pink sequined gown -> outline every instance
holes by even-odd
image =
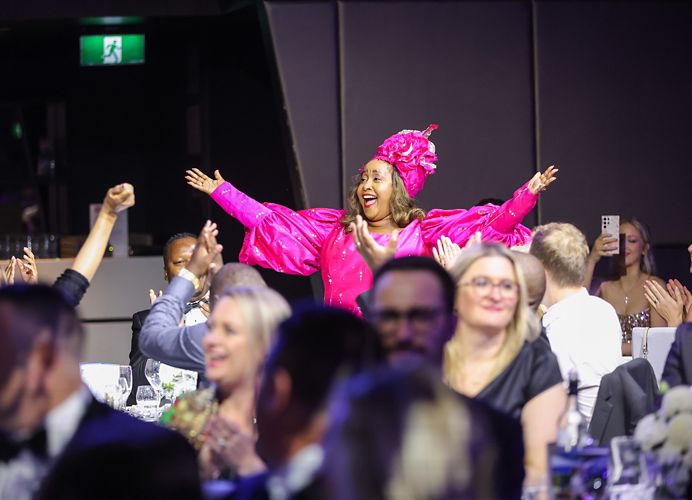
[[[238,260],[249,265],[258,265],[288,274],[309,275],[321,270],[325,291],[324,302],[329,305],[345,308],[360,316],[360,310],[356,303],[356,297],[371,287],[372,274],[355,247],[352,234],[345,233],[340,221],[345,214],[344,210],[320,208],[297,211],[272,203],[261,204],[238,190],[228,182],[224,182],[210,195],[218,204],[246,228],[246,234]],[[481,231],[483,240],[499,241],[509,246],[526,244],[530,239],[530,230],[519,223],[535,206],[537,196],[528,189],[528,182],[515,192],[512,198],[499,207],[493,205],[477,206],[469,209],[431,210],[422,221],[414,220],[400,232],[396,256],[431,255],[433,247],[441,236],[447,236],[462,247],[475,232]],[[374,240],[383,245],[387,245],[390,235],[373,233]]]

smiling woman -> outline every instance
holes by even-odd
[[[395,256],[432,255],[432,249],[443,234],[462,247],[477,232],[481,233],[483,239],[501,242],[509,246],[526,244],[530,238],[530,231],[520,223],[535,205],[539,193],[554,181],[557,169],[550,167],[543,174],[538,173],[501,206],[486,205],[469,209],[432,210],[426,215],[415,203],[414,197],[423,187],[426,177],[435,172],[437,158],[434,145],[428,138],[437,125],[431,125],[424,131],[404,130],[392,136],[379,146],[375,155],[360,171],[350,196],[348,210],[319,208],[297,211],[271,203],[262,204],[249,197],[224,180],[217,169],[213,180],[196,168],[187,171],[186,180],[190,186],[208,194],[228,213],[244,225],[247,233],[239,257],[240,262],[267,267],[283,273],[305,275],[321,271],[325,289],[325,304],[344,308],[361,315],[355,298],[371,287],[372,272],[358,253],[351,228],[358,216],[363,217],[376,244],[395,247]]]
[[[564,410],[566,402],[558,360],[544,341],[537,340],[538,326],[528,306],[526,284],[511,251],[498,244],[480,244],[464,250],[450,271],[457,284],[456,310],[458,317],[457,329],[446,347],[444,367],[445,379],[449,386],[464,395],[481,401],[520,420],[524,434],[526,478],[526,485],[539,486],[545,482],[547,470],[547,445],[555,440],[559,417]]]
[[[218,296],[209,321],[209,331],[203,341],[207,379],[213,383],[213,387],[184,395],[176,401],[175,406],[162,416],[162,422],[184,434],[199,451],[200,470],[205,479],[251,474],[263,469],[264,465],[254,451],[256,436],[254,415],[255,411],[256,390],[266,356],[274,340],[276,326],[290,315],[290,307],[280,294],[266,287],[234,287],[223,290]]]

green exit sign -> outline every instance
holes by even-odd
[[[80,61],[82,66],[102,66],[142,64],[146,61],[144,52],[145,38],[143,34],[132,34],[114,35],[110,34],[108,35],[86,35],[80,37]]]

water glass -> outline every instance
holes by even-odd
[[[160,377],[160,362],[152,359],[147,359],[145,367],[145,376],[151,385],[157,392],[161,393],[162,387],[162,381]]]
[[[130,365],[119,365],[119,377],[124,380],[126,388],[124,396],[126,401],[131,393],[133,380],[132,369]]]
[[[149,385],[140,385],[137,389],[137,406],[140,406],[144,408],[150,408],[155,409],[159,407],[159,403],[161,400],[158,391]]]

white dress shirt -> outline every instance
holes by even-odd
[[[578,397],[579,409],[589,424],[592,415],[601,379],[604,375],[611,372],[622,363],[621,346],[621,328],[616,312],[610,304],[600,298],[589,295],[586,289],[583,288],[574,294],[551,306],[542,318],[551,347],[558,360],[563,378],[567,382],[570,370],[576,369],[580,380]]]
[[[72,438],[92,398],[91,394],[86,386],[82,385],[79,390],[73,393],[59,405],[49,412],[44,422],[46,434],[46,457],[39,457],[27,449],[22,450],[15,458],[6,463],[0,463],[0,499],[29,500],[33,497],[47,473],[52,463],[63,450]]]

